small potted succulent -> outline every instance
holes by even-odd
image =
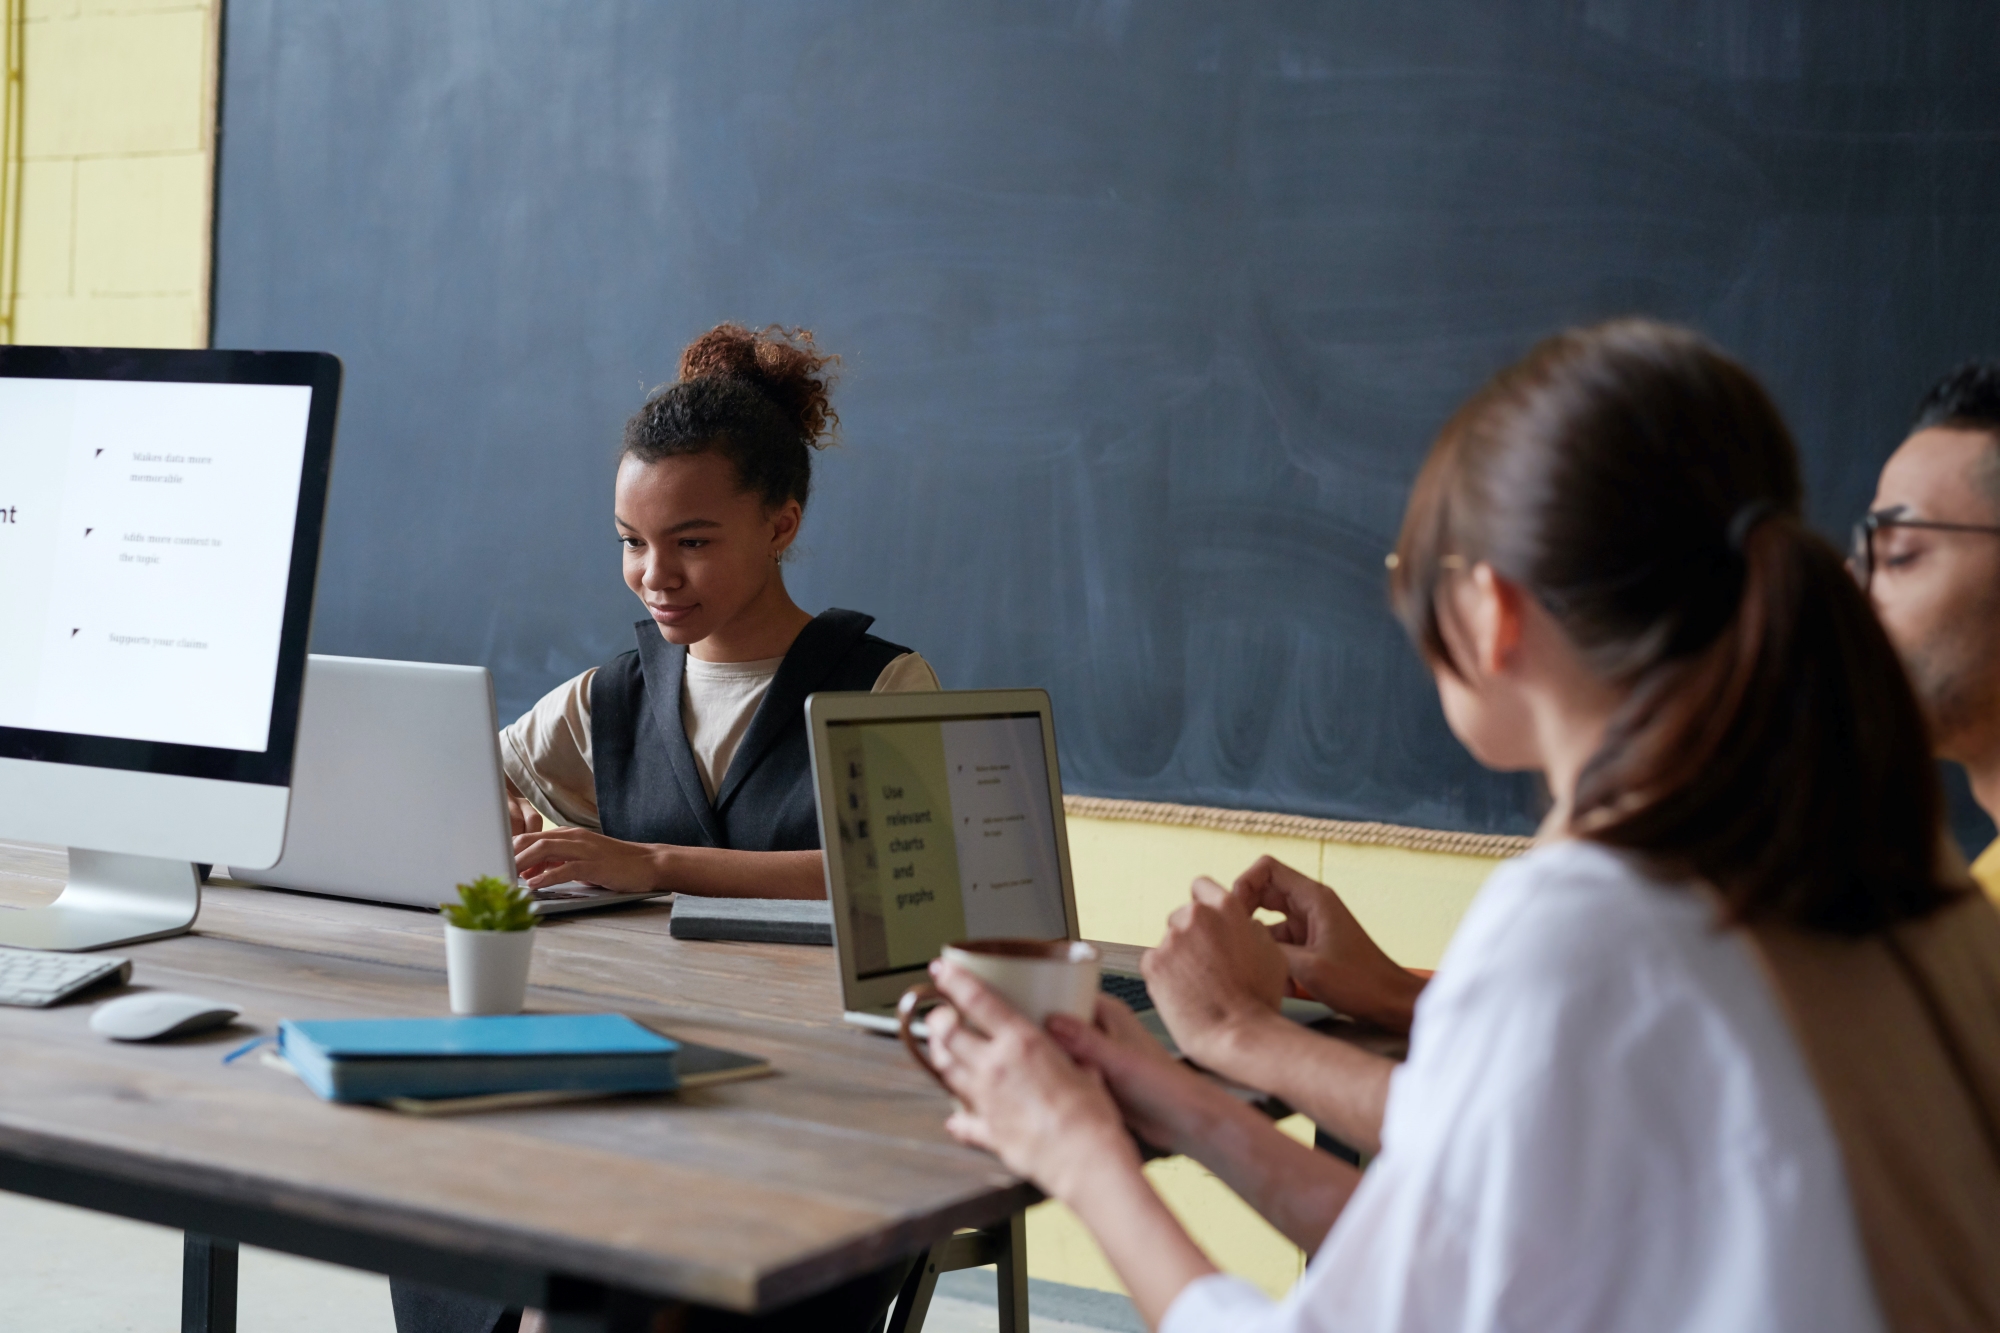
[[[459,901],[439,905],[444,915],[450,1000],[453,1013],[463,1015],[518,1014],[524,1005],[536,916],[532,915],[530,891],[489,875],[467,884],[458,885]]]

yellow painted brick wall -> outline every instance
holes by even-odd
[[[208,0],[26,0],[24,108],[16,342],[49,344],[196,347],[207,343],[218,6]]]
[[[1405,966],[1434,967],[1473,894],[1498,862],[1488,858],[1411,851],[1291,837],[1257,835],[1160,824],[1072,816],[1067,820],[1082,932],[1092,938],[1147,945],[1157,942],[1168,914],[1187,898],[1191,879],[1203,873],[1226,885],[1261,855],[1269,854],[1334,887],[1390,955]]]

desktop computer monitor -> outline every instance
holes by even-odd
[[[69,846],[70,880],[53,905],[0,913],[0,945],[81,951],[188,930],[200,907],[196,861],[262,868],[280,858],[342,368],[336,357],[318,354],[7,347],[0,352],[0,837]]]

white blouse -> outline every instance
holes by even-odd
[[[1484,885],[1417,1008],[1410,1059],[1393,1077],[1378,1156],[1296,1287],[1279,1303],[1240,1279],[1211,1275],[1186,1287],[1166,1316],[1160,1333],[1528,1330],[1532,1333],[1809,1329],[1819,1333],[1879,1333],[1882,1328],[1834,1139],[1804,1060],[1741,934],[1716,929],[1713,908],[1702,896],[1653,881],[1624,856],[1594,844],[1563,841],[1503,865]]]

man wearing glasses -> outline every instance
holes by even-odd
[[[1935,754],[1965,766],[1976,802],[2000,822],[2000,360],[1964,365],[1934,386],[1923,400],[1911,433],[1884,467],[1871,511],[1855,528],[1852,563],[1909,671],[1929,723]],[[1974,861],[1971,872],[1992,897],[2000,901],[2000,840]]]

